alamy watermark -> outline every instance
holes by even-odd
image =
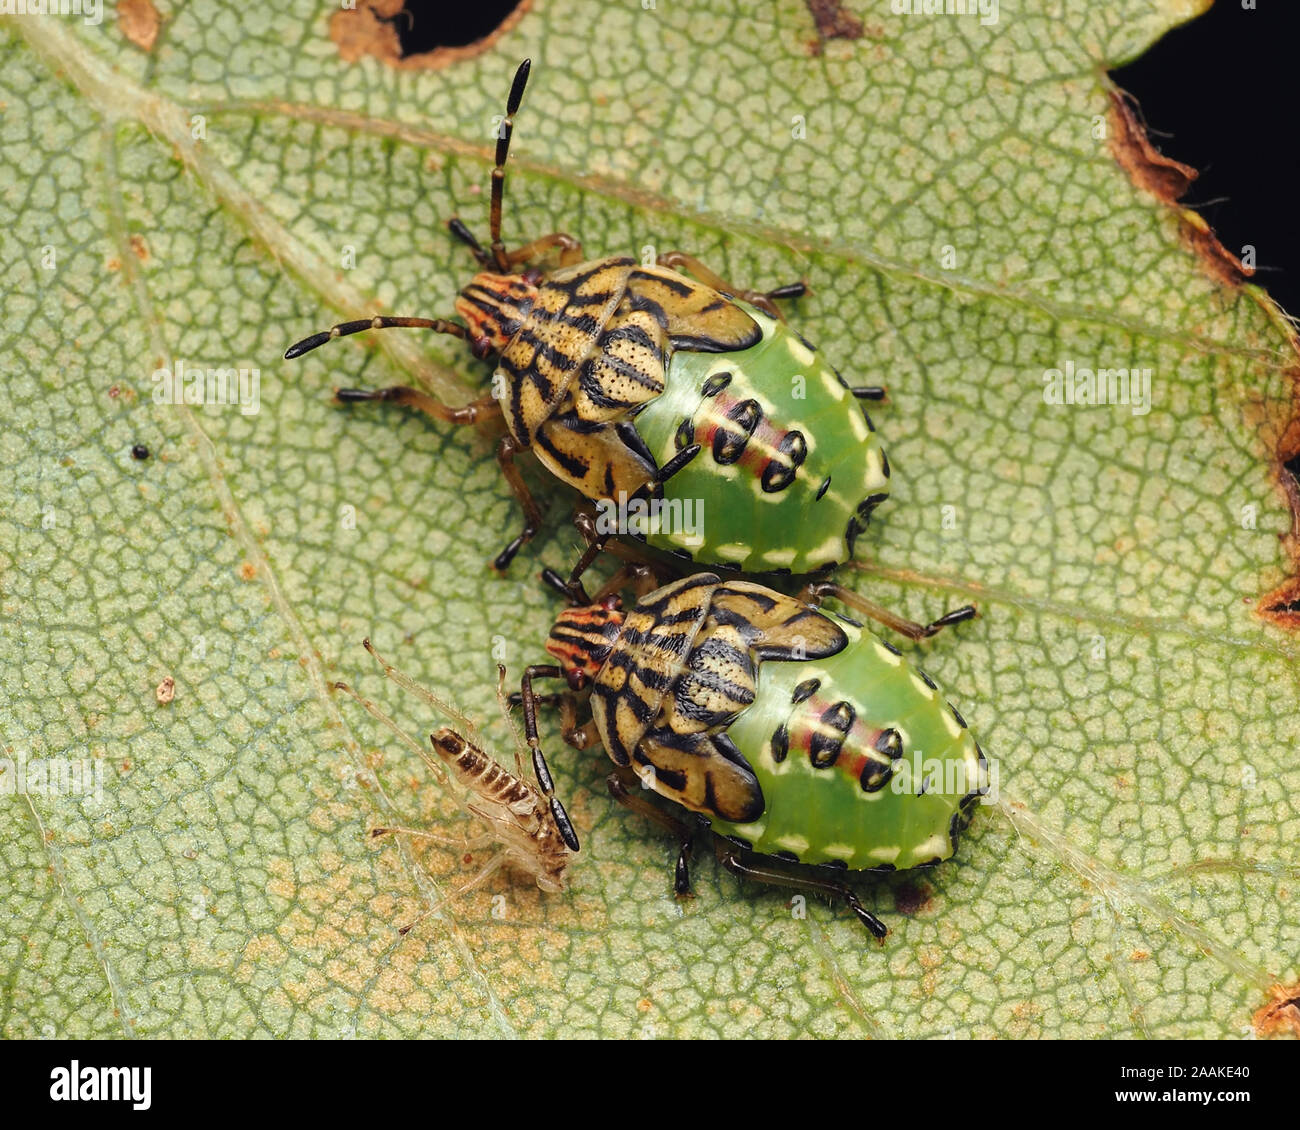
[[[1073,360],[1067,360],[1062,368],[1047,369],[1042,373],[1044,403],[1055,406],[1069,405],[1088,406],[1120,405],[1130,407],[1134,416],[1146,415],[1151,410],[1152,396],[1152,368],[1092,368],[1076,366]]]
[[[81,16],[86,25],[98,25],[102,22],[103,12],[103,0],[0,0],[0,15],[39,16],[49,15],[62,17]]]
[[[21,752],[15,757],[0,757],[0,796],[19,795],[48,797],[77,795],[90,797],[99,804],[103,802],[104,762],[102,758],[66,758],[58,757],[29,759],[25,752]]]
[[[980,23],[986,27],[998,23],[999,13],[999,0],[890,0],[890,10],[893,15],[916,15],[935,16],[939,15],[960,16],[978,16]]]
[[[648,499],[620,492],[617,499],[598,499],[596,506],[596,532],[602,535],[631,535],[645,537],[657,535],[678,534],[687,543],[702,543],[704,499]]]
[[[203,368],[187,365],[183,358],[174,358],[172,366],[156,369],[151,376],[155,383],[153,398],[156,404],[173,404],[231,406],[237,405],[243,415],[256,415],[260,408],[260,370],[256,368]]]

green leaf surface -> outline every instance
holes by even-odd
[[[805,5],[664,1],[540,0],[488,52],[437,71],[341,62],[319,3],[165,5],[159,42],[146,54],[112,20],[19,16],[0,27],[0,202],[6,426],[0,430],[0,733],[6,758],[90,758],[103,768],[102,796],[0,794],[0,1034],[73,1036],[1242,1036],[1273,982],[1296,980],[1300,705],[1295,638],[1255,618],[1257,596],[1284,580],[1291,517],[1270,466],[1292,405],[1286,324],[1259,289],[1216,282],[1184,242],[1180,213],[1134,186],[1095,129],[1108,112],[1107,67],[1131,59],[1201,2],[1001,2],[999,19],[893,16],[884,0],[852,3],[866,34],[821,42]],[[597,255],[685,248],[741,283],[811,282],[791,320],[844,371],[892,391],[878,419],[896,476],[849,581],[917,619],[975,598],[983,616],[918,648],[1000,767],[1000,803],[981,810],[952,863],[867,884],[867,901],[893,928],[880,949],[844,909],[813,902],[796,918],[784,893],[744,888],[703,858],[692,902],[671,898],[672,843],[605,796],[603,754],[577,755],[545,731],[560,788],[584,842],[567,893],[549,896],[505,873],[401,938],[395,929],[473,875],[484,855],[369,837],[375,824],[403,821],[466,834],[472,827],[414,757],[328,687],[346,677],[420,735],[437,722],[377,672],[359,645],[367,634],[402,668],[467,708],[508,749],[493,703],[495,641],[513,671],[537,660],[555,602],[534,582],[538,562],[567,565],[577,549],[564,492],[534,476],[551,506],[548,533],[500,580],[485,565],[519,521],[483,435],[391,411],[338,408],[330,388],[420,381],[455,403],[479,394],[487,372],[451,340],[400,331],[336,343],[294,364],[279,360],[286,344],[347,314],[446,314],[473,266],[443,226],[456,213],[484,230],[492,131],[517,61],[534,58],[508,185],[507,236],[514,243],[562,227]],[[171,360],[260,370],[260,409],[155,404],[152,372]],[[1043,371],[1065,365],[1151,368],[1152,410],[1045,404]]]

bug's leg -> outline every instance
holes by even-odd
[[[509,264],[513,267],[536,261],[558,250],[557,262],[560,267],[566,267],[582,262],[584,254],[582,245],[578,238],[563,232],[554,232],[507,253]]]
[[[477,850],[496,842],[492,836],[486,834],[472,837],[460,838],[440,833],[403,826],[390,825],[371,828],[370,837],[374,839],[389,835],[405,835],[416,838],[425,839],[443,846],[467,850]]]
[[[499,441],[496,454],[497,460],[511,490],[523,510],[525,522],[523,530],[503,549],[493,562],[493,567],[499,571],[505,571],[521,547],[535,536],[541,525],[542,519],[541,511],[533,497],[514,461],[515,456],[527,448],[508,434]]]
[[[519,109],[531,66],[531,59],[525,59],[517,69],[507,101],[506,112],[498,132],[494,168],[492,172],[490,214],[491,255],[500,273],[507,273],[510,267],[510,259],[501,237],[501,230],[505,169],[513,128],[513,116]]]
[[[601,742],[594,718],[583,725],[578,725],[578,713],[577,700],[572,693],[564,693],[559,696],[559,702],[561,713],[562,735],[567,744],[578,750],[585,750]]]
[[[817,607],[824,598],[831,597],[862,613],[871,619],[913,640],[920,640],[931,637],[946,627],[975,618],[978,614],[975,605],[966,605],[949,611],[928,624],[921,624],[904,618],[851,590],[834,582],[826,581],[814,581],[806,585],[798,595],[798,599]]]
[[[540,746],[536,715],[536,699],[531,685],[534,678],[562,678],[562,670],[556,665],[534,665],[526,668],[521,681],[521,698],[524,716],[525,739],[531,753],[534,775],[540,790],[547,801],[559,832],[567,847],[576,854],[580,849],[579,842],[567,813],[556,795],[552,776]]]
[[[392,386],[374,390],[347,388],[335,389],[335,400],[345,404],[374,401],[391,403],[421,411],[436,419],[455,425],[472,425],[501,414],[500,402],[489,394],[461,406],[447,406],[423,391],[409,386]]]
[[[679,851],[674,873],[674,891],[678,897],[693,897],[689,873],[689,862],[697,829],[663,811],[646,799],[635,794],[619,772],[611,772],[607,778],[607,786],[610,793],[619,804],[661,825],[674,834],[679,844]],[[640,788],[639,780],[636,787]]]
[[[334,682],[334,689],[346,694],[359,704],[374,718],[387,728],[405,745],[421,759],[438,782],[445,787],[448,785],[448,778],[444,768],[430,757],[429,753],[392,719],[371,701],[362,697],[345,682]],[[367,639],[367,649],[371,650]]]
[[[417,925],[456,899],[480,886],[507,861],[505,852],[497,852],[477,875],[452,891],[437,902],[423,911],[411,921],[398,929],[399,935],[405,936]]]
[[[485,269],[489,269],[495,266],[491,254],[483,248],[470,229],[458,217],[454,216],[448,220],[448,228],[454,236],[469,247],[479,265]]]
[[[776,300],[790,299],[804,296],[809,290],[803,281],[784,285],[765,292],[752,289],[735,287],[706,266],[697,258],[681,251],[671,251],[656,257],[657,265],[687,272],[706,285],[726,294],[732,295],[745,301],[784,322],[784,315],[775,304]]]
[[[285,360],[291,360],[315,349],[338,337],[349,336],[370,330],[393,328],[423,328],[456,337],[469,343],[475,356],[486,357],[491,351],[490,342],[485,338],[473,337],[464,325],[439,318],[375,316],[337,324],[327,330],[311,335],[289,347],[284,354]]]
[[[719,859],[723,866],[741,879],[749,879],[770,885],[810,891],[841,899],[846,903],[877,940],[883,942],[889,930],[880,919],[864,907],[855,891],[846,885],[827,880],[794,876],[773,868],[753,863],[734,851],[720,848]]]
[[[599,743],[600,739],[594,720],[590,721],[583,725],[577,725],[577,703],[574,695],[569,692],[561,692],[547,695],[534,695],[534,701],[540,705],[557,706],[561,709],[562,736],[567,744],[578,750],[585,750]],[[520,705],[523,696],[517,693],[509,696],[509,705]]]
[[[585,596],[580,581],[582,575],[606,548],[606,544],[615,532],[597,532],[594,519],[580,520],[575,514],[575,524],[588,543],[586,548],[571,572],[567,585],[571,601],[575,603],[582,603],[581,597]],[[700,444],[691,444],[678,452],[655,472],[654,476],[630,495],[627,500],[629,505],[635,500],[655,497],[664,484],[691,462],[701,452]],[[629,554],[618,553],[620,557],[630,558]],[[651,564],[648,558],[640,563]]]

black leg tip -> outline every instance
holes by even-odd
[[[291,360],[315,349],[330,340],[332,334],[328,331],[315,334],[289,347],[284,354],[284,359]]]

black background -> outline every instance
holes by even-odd
[[[1136,97],[1155,144],[1165,155],[1195,167],[1201,174],[1179,203],[1195,208],[1210,223],[1228,251],[1239,256],[1244,244],[1255,246],[1257,273],[1252,281],[1265,287],[1289,313],[1300,313],[1300,187],[1297,183],[1297,136],[1300,125],[1300,62],[1300,4],[1295,0],[1257,0],[1257,10],[1242,9],[1241,0],[1217,0],[1210,12],[1170,32],[1135,63],[1112,72],[1113,81]]]

